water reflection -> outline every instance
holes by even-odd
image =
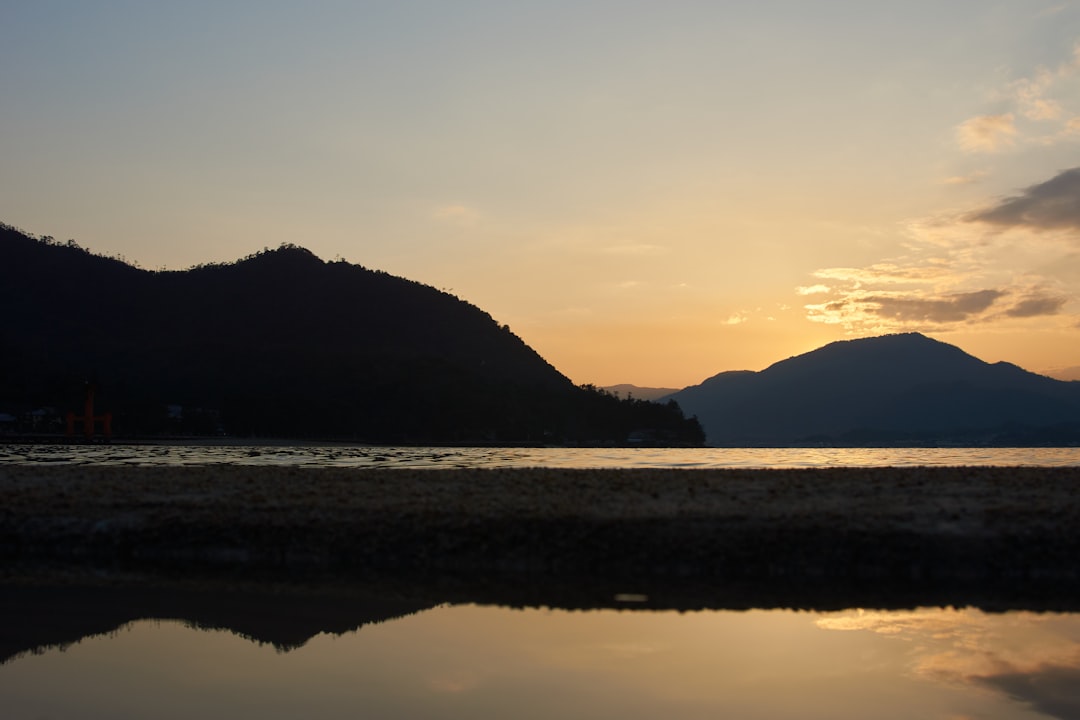
[[[1016,613],[989,616],[971,609],[906,612],[857,612],[819,618],[815,624],[824,629],[869,632],[912,646],[912,673],[945,685],[981,687],[1001,693],[1051,717],[1080,719],[1080,622],[1076,615]]]
[[[989,613],[973,609],[924,609],[903,611],[671,610],[513,608],[467,604],[415,605],[398,600],[376,609],[363,597],[327,605],[317,598],[270,602],[277,619],[304,629],[282,644],[255,618],[242,631],[243,608],[258,616],[252,597],[222,598],[230,607],[216,615],[168,619],[145,606],[136,612],[150,619],[128,620],[35,652],[18,654],[0,666],[0,688],[5,717],[294,718],[641,718],[937,718],[942,719],[1080,718],[1080,615],[1025,612]]]

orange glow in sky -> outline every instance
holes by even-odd
[[[1080,364],[1080,5],[1029,0],[883,3],[825,0],[734,3],[596,1],[335,3],[194,2],[127,6],[69,1],[13,4],[0,12],[8,39],[0,49],[0,221],[157,269],[233,260],[287,242],[451,291],[491,313],[577,383],[683,387],[727,369],[758,369],[834,340],[915,329],[990,361],[1006,360],[1043,373]]]

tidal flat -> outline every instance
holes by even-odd
[[[920,467],[781,469],[392,469],[217,466],[189,467],[7,466],[0,468],[0,555],[8,582],[27,577],[106,580],[121,577],[165,583],[374,583],[438,588],[439,597],[524,604],[588,605],[590,597],[639,597],[666,607],[979,605],[988,608],[1076,609],[1080,574],[1080,470],[1067,467]]]

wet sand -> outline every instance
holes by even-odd
[[[793,582],[909,582],[1076,585],[1080,574],[1080,470],[1073,468],[920,468],[744,470],[571,470],[567,469],[433,470],[215,466],[163,468],[80,466],[7,466],[0,468],[0,556],[9,572],[34,568],[186,574],[242,574],[275,578],[411,573],[488,577],[642,578],[751,580],[785,578]]]

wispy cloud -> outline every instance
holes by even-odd
[[[1077,324],[1080,301],[1070,268],[1074,266],[1080,221],[1080,168],[1074,168],[1008,197],[970,212],[929,218],[908,223],[904,253],[861,267],[829,267],[812,272],[815,283],[794,287],[795,294],[812,301],[803,306],[808,320],[840,326],[854,334],[916,330],[933,332],[977,325],[1025,323],[1029,326],[1066,328]]]
[[[1068,367],[1061,367],[1045,368],[1042,373],[1060,380],[1074,381],[1072,380],[1080,381],[1080,366],[1072,366]]]
[[[986,115],[974,117],[960,124],[956,130],[957,140],[962,150],[971,153],[990,153],[999,152],[1014,145],[1017,133],[1013,112],[997,115]]]
[[[881,262],[862,268],[841,267],[820,269],[812,274],[817,278],[836,281],[849,284],[856,288],[871,286],[912,284],[923,284],[953,275],[956,271],[945,260],[938,258],[929,258],[913,264],[901,264],[901,262]]]
[[[1080,718],[1080,646],[1074,639],[1075,622],[1069,618],[1017,612],[1005,624],[999,617],[970,610],[921,611],[884,613],[859,611],[822,618],[815,623],[824,630],[871,632],[907,644],[913,649],[908,655],[915,676],[950,686],[968,686],[991,690],[1023,703],[1050,718]],[[949,716],[955,720],[962,720],[968,716]]]
[[[1050,17],[1058,14],[1065,10],[1069,7],[1069,3],[1060,3],[1055,5],[1049,6],[1038,12],[1035,17],[1039,18]]]
[[[459,226],[468,227],[472,227],[478,224],[482,220],[483,216],[481,212],[475,208],[459,204],[449,204],[435,208],[433,212],[433,216],[440,221]]]
[[[740,311],[740,312],[731,314],[724,322],[723,324],[730,326],[738,325],[746,323],[749,319],[748,313]]]
[[[615,284],[615,287],[621,290],[631,290],[639,288],[646,284],[641,281],[637,280],[625,280]]]
[[[977,287],[980,273],[966,272],[960,267],[954,276],[948,276],[939,265],[929,269],[913,267],[909,277],[937,278],[938,282],[924,281],[897,283],[897,273],[884,273],[877,281],[869,268],[857,273],[848,268],[823,270],[818,273],[835,277],[844,276],[849,280],[836,283],[819,302],[803,305],[808,317],[812,321],[843,326],[851,332],[891,332],[907,330],[934,331],[962,325],[973,325],[1064,316],[1071,296],[1046,285],[1042,277],[1027,275],[1015,276],[1009,286]]]
[[[827,293],[831,291],[831,287],[823,284],[816,284],[811,286],[801,286],[796,288],[796,293],[801,296],[805,296],[819,294]]]
[[[1076,82],[1080,74],[1080,43],[1066,59],[1055,67],[1038,66],[1029,76],[1016,79],[1004,85],[994,102],[1005,104],[1006,109],[1000,113],[975,116],[956,126],[956,140],[961,150],[968,153],[997,153],[1014,147],[1019,143],[1030,143],[1038,145],[1051,145],[1077,137],[1077,107],[1070,107],[1070,101],[1077,96]],[[1055,6],[1044,12],[1053,14],[1062,10],[1065,6]]]
[[[1055,80],[1067,72],[1064,68],[1070,66],[1064,66],[1057,73],[1053,72],[1045,68],[1039,68],[1033,77],[1020,79],[1013,84],[1012,89],[1019,111],[1027,118],[1033,120],[1053,120],[1062,116],[1063,110],[1061,103],[1055,99],[1046,96],[1054,84]]]
[[[969,185],[977,183],[983,180],[989,174],[984,170],[980,170],[966,175],[958,176],[951,176],[943,179],[941,182],[946,185]]]

